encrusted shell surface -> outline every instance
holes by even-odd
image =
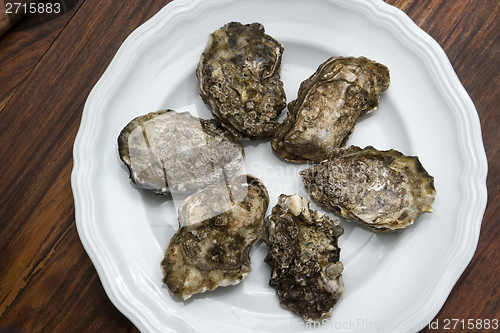
[[[381,232],[388,232],[400,230],[412,224],[417,217],[426,212],[432,212],[432,207],[436,194],[433,177],[428,174],[416,156],[406,156],[397,150],[380,151],[372,147],[361,148],[354,146],[344,149],[337,149],[329,159],[300,172],[305,186],[312,198],[318,202],[326,209],[342,216],[349,221],[359,221],[373,230]]]
[[[263,183],[252,175],[240,175],[231,179],[226,183],[208,186],[187,198],[179,208],[179,221],[180,227],[171,239],[165,252],[165,256],[161,263],[161,267],[164,275],[163,281],[175,296],[186,299],[195,294],[215,289],[220,286],[226,286],[238,284],[251,272],[251,265],[249,253],[252,247],[262,236],[265,215],[269,202],[268,192]]]
[[[118,138],[118,146],[120,158],[128,168],[131,180],[139,187],[149,189],[159,194],[167,194],[172,190],[180,192],[191,191],[201,188],[207,185],[217,183],[226,177],[232,176],[242,167],[244,151],[242,146],[236,138],[213,120],[204,120],[193,116],[187,112],[178,113],[172,110],[160,110],[133,119],[121,132]]]
[[[390,81],[389,71],[387,67],[364,57],[332,57],[318,67],[317,71],[300,85],[297,99],[289,103],[287,117],[281,125],[272,141],[272,148],[279,157],[285,160],[295,162],[315,161],[319,162],[329,157],[335,149],[345,145],[358,119],[378,109],[380,95],[389,87]]]
[[[301,316],[305,320],[321,320],[331,315],[332,310],[344,291],[344,286],[342,278],[343,265],[340,259],[340,249],[338,245],[338,238],[343,234],[344,230],[340,222],[327,216],[324,212],[309,210],[310,201],[295,194],[290,196],[282,194],[272,212],[266,219],[265,240],[269,247],[269,251],[264,261],[271,266],[272,272],[269,284],[276,290],[282,306]]]
[[[213,116],[225,128],[241,139],[256,139],[272,136],[278,123],[277,119],[282,111],[286,106],[286,97],[280,77],[281,63],[283,48],[282,44],[264,32],[264,27],[259,23],[255,23],[244,25],[238,22],[230,22],[210,35],[205,49],[201,56],[196,73],[201,97],[206,104],[210,106]]]

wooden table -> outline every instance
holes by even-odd
[[[96,272],[77,235],[70,178],[73,165],[72,150],[85,101],[91,89],[103,73],[124,39],[135,29],[167,4],[169,0],[121,1],[67,0],[60,14],[29,14],[0,38],[0,264],[0,332],[138,332],[133,324],[115,308],[106,295]],[[499,213],[500,207],[500,110],[500,1],[493,0],[386,0],[405,12],[443,47],[460,79],[476,106],[481,122],[484,144],[489,161],[488,187],[488,205],[483,219],[480,240],[472,261],[457,283],[436,319],[500,319],[500,249],[497,237],[500,233]]]

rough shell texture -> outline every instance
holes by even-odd
[[[207,185],[217,183],[225,177],[231,177],[242,167],[244,151],[242,146],[234,136],[222,128],[213,120],[204,120],[191,116],[188,112],[178,113],[172,110],[159,110],[136,118],[129,123],[121,132],[118,139],[119,154],[121,159],[128,168],[131,180],[140,187],[152,190],[159,194],[167,194],[172,190],[181,192],[190,191],[201,188]]]
[[[417,217],[425,212],[431,212],[436,193],[434,186],[434,178],[428,174],[417,157],[404,155],[396,150],[380,151],[372,147],[361,148],[354,146],[344,149],[339,149],[327,160],[300,172],[305,186],[312,198],[322,204],[324,208],[340,215],[350,221],[358,221],[376,231],[389,232],[402,229],[412,224]]]
[[[258,23],[244,25],[238,22],[230,22],[210,35],[206,48],[201,56],[196,74],[198,79],[200,94],[204,102],[210,106],[215,119],[240,139],[256,139],[272,136],[277,125],[277,118],[286,105],[286,97],[280,77],[280,71],[283,48],[282,44],[264,33],[264,27]]]
[[[389,87],[390,81],[389,71],[387,67],[363,57],[356,58],[352,57],[332,57],[322,64],[313,75],[302,83],[299,90],[297,99],[289,103],[287,117],[278,130],[272,142],[272,147],[276,154],[285,160],[294,162],[315,161],[322,161],[332,154],[333,149],[344,146],[353,130],[356,122],[359,118],[378,109],[380,95]]]
[[[251,272],[251,266],[249,252],[251,248],[262,236],[263,223],[269,200],[267,190],[260,180],[250,175],[243,175],[234,178],[227,184],[212,185],[199,191],[186,199],[179,211],[179,222],[181,226],[169,242],[161,266],[164,276],[163,281],[175,296],[187,299],[194,294],[212,290],[220,286],[236,285]],[[229,202],[219,203],[219,194],[229,198]],[[209,218],[198,221],[201,216]],[[214,206],[219,208],[214,213]],[[195,217],[194,221],[189,219]]]
[[[331,315],[332,309],[344,291],[344,286],[342,278],[343,265],[340,261],[340,249],[338,245],[338,239],[344,231],[340,222],[327,216],[322,212],[309,209],[310,202],[296,194],[289,196],[282,194],[279,198],[278,203],[272,210],[272,214],[266,218],[266,228],[265,241],[270,247],[265,260],[271,267],[272,271],[269,284],[277,291],[282,306],[301,316],[305,320],[320,320]]]

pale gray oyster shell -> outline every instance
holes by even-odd
[[[232,134],[225,130],[214,120],[204,120],[193,116],[188,112],[178,112],[171,110],[159,110],[133,119],[121,132],[118,138],[118,145],[120,158],[128,168],[131,180],[139,187],[151,190],[158,194],[166,194],[172,191],[182,192],[191,191],[222,181],[226,177],[231,177],[242,167],[244,152],[243,148],[239,142]]]
[[[269,250],[265,260],[271,267],[272,271],[269,285],[276,290],[282,306],[301,316],[305,320],[319,321],[330,316],[333,308],[345,290],[342,278],[343,265],[340,259],[340,249],[338,245],[338,238],[345,232],[339,221],[329,217],[323,212],[309,209],[310,202],[296,194],[290,196],[282,194],[272,212],[266,219],[266,231],[264,239],[269,246]]]
[[[282,111],[286,106],[286,97],[280,75],[282,54],[284,49],[281,43],[265,33],[263,25],[259,23],[255,23],[244,25],[238,22],[230,22],[210,35],[205,49],[201,56],[196,73],[198,79],[199,91],[204,102],[211,107],[212,114],[221,125],[240,139],[257,139],[272,136],[278,123],[277,119]]]
[[[179,209],[179,221],[180,227],[171,239],[166,249],[164,258],[161,263],[163,274],[163,281],[174,295],[185,300],[195,294],[213,290],[218,287],[239,284],[251,271],[251,265],[249,253],[252,247],[262,236],[265,214],[268,208],[269,200],[267,189],[260,180],[250,175],[241,175],[232,178],[229,182],[210,186],[197,192],[186,199]]]
[[[271,143],[273,151],[282,159],[293,162],[315,161],[319,162],[329,157],[335,149],[345,145],[358,119],[378,109],[379,97],[390,85],[390,75],[387,67],[364,57],[332,57],[318,67],[317,71],[300,85],[297,99],[289,103],[287,117],[278,129],[276,134]]]
[[[329,159],[300,172],[304,184],[313,199],[318,202],[326,209],[343,217],[349,221],[358,221],[375,231],[382,232],[390,232],[400,230],[412,224],[418,216],[426,212],[433,212],[432,207],[436,194],[433,177],[429,175],[416,156],[406,156],[397,150],[380,151],[370,146],[363,149],[355,145],[345,149],[337,149]]]

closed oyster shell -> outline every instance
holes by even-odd
[[[286,97],[280,77],[281,62],[283,50],[283,45],[264,32],[264,27],[259,23],[255,23],[244,25],[238,22],[230,22],[211,34],[206,47],[200,58],[199,65],[196,72],[200,94],[204,102],[211,107],[212,114],[221,125],[240,139],[256,139],[272,136],[278,123],[277,119],[286,105]]]
[[[175,296],[187,299],[194,294],[212,290],[218,287],[239,284],[251,271],[251,265],[249,252],[252,247],[262,236],[264,217],[268,207],[269,201],[267,190],[260,180],[250,175],[243,175],[232,178],[227,184],[212,185],[199,191],[187,198],[179,208],[179,222],[181,226],[171,239],[165,252],[165,256],[161,263],[161,267],[164,275],[163,281]]]
[[[432,204],[435,200],[436,192],[434,185],[434,178],[428,174],[416,156],[406,156],[396,150],[380,151],[372,147],[361,148],[354,146],[344,149],[337,149],[329,159],[300,172],[304,184],[313,199],[317,201],[326,209],[340,215],[350,221],[359,221],[373,230],[381,232],[388,232],[400,230],[412,224],[417,217],[426,212],[432,212]]]
[[[290,196],[282,194],[272,212],[266,219],[266,229],[265,240],[270,248],[264,261],[271,266],[272,272],[269,284],[277,291],[282,307],[286,308],[299,315],[305,320],[321,320],[331,315],[332,309],[342,295],[344,288],[342,277],[343,265],[340,259],[340,249],[338,245],[338,238],[343,234],[344,230],[340,222],[327,216],[324,212],[309,210],[310,201],[295,194]]]
[[[345,145],[358,119],[378,109],[379,97],[389,86],[390,82],[389,71],[387,67],[364,57],[332,57],[318,67],[317,71],[309,78],[301,83],[297,99],[288,104],[288,114],[272,141],[272,148],[279,157],[285,160],[295,162],[315,161],[319,162],[329,157],[335,149]]]
[[[128,168],[131,180],[139,187],[149,189],[158,194],[168,194],[171,190],[182,192],[195,190],[210,184],[217,183],[226,177],[232,176],[242,167],[244,152],[243,148],[236,138],[213,120],[204,120],[193,116],[187,112],[178,113],[172,110],[160,110],[133,119],[121,132],[118,138],[118,146],[120,158]]]

